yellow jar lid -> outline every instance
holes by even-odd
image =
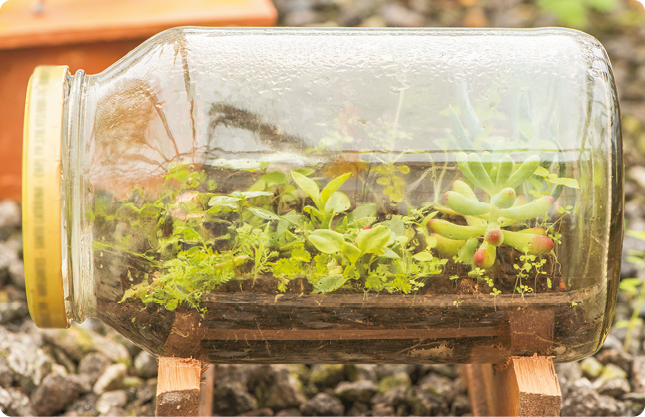
[[[24,261],[27,297],[29,310],[36,325],[43,328],[65,328],[70,325],[66,315],[62,274],[61,245],[61,144],[63,129],[63,111],[65,80],[69,73],[67,66],[38,66],[30,78],[27,93],[24,126],[22,181],[22,200]]]

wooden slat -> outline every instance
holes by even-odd
[[[561,405],[561,391],[553,363],[551,358],[536,355],[532,357],[513,357],[505,364],[494,370],[494,377],[495,397],[494,404],[489,406],[492,415],[505,416],[559,416]]]
[[[159,360],[159,368],[157,384],[156,416],[195,416],[199,415],[199,409],[201,370],[202,366],[201,362],[193,359],[185,359],[169,357],[161,357]]]
[[[213,395],[215,375],[215,365],[208,365],[208,367],[202,375],[203,385],[201,388],[200,398],[199,415],[202,416],[212,416],[213,412]]]

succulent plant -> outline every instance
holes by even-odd
[[[554,246],[553,240],[546,236],[546,229],[542,227],[532,227],[517,231],[510,231],[502,228],[524,221],[535,219],[547,213],[556,201],[552,196],[544,196],[530,203],[524,195],[516,195],[515,189],[524,183],[540,166],[540,157],[536,155],[530,156],[517,167],[509,153],[494,161],[490,152],[483,152],[481,157],[475,153],[466,154],[462,152],[457,155],[457,163],[461,172],[472,184],[485,192],[489,197],[488,202],[480,201],[471,187],[463,181],[455,180],[452,185],[452,190],[445,193],[444,200],[447,207],[439,207],[440,211],[449,214],[463,216],[468,225],[460,225],[441,219],[430,219],[427,224],[434,232],[436,243],[435,249],[444,256],[457,256],[461,262],[485,269],[492,267],[495,262],[497,248],[502,245],[510,246],[521,252],[532,255],[540,255],[550,252]]]

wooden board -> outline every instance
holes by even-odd
[[[201,362],[193,359],[185,359],[169,357],[161,357],[159,360],[159,366],[157,386],[156,413],[157,416],[195,416],[199,415],[200,407],[200,392],[201,374],[202,366]]]
[[[537,355],[531,357],[515,357],[509,358],[508,362],[499,366],[492,366],[488,364],[467,364],[464,373],[468,379],[468,389],[474,416],[490,415],[495,416],[559,416],[561,405],[561,391],[553,363],[551,358]]]

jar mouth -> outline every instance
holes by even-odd
[[[61,183],[61,146],[64,130],[64,105],[66,80],[69,74],[68,66],[41,66],[36,68],[30,79],[26,99],[23,150],[22,214],[23,218],[24,261],[27,298],[30,313],[36,325],[43,328],[68,328],[70,323],[66,313],[61,253],[62,249],[61,232],[62,228],[61,203],[62,194]]]

